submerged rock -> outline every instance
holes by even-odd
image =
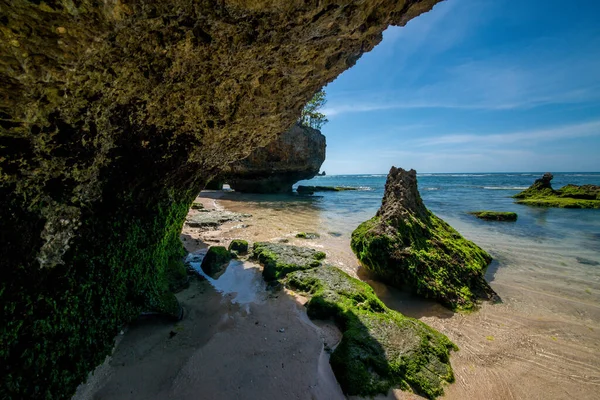
[[[553,179],[553,175],[549,173],[545,173],[542,178],[536,180],[532,186],[525,190],[513,196],[517,199],[516,203],[534,206],[563,208],[600,208],[600,186],[592,185],[584,185],[580,186],[569,184],[555,191],[551,185],[551,180]]]
[[[480,219],[496,221],[516,221],[518,217],[517,213],[511,212],[489,211],[477,211],[469,213]]]
[[[427,209],[423,203],[418,191],[416,174],[414,170],[407,171],[392,167],[387,178],[382,204],[375,217],[363,223],[352,233],[351,246],[363,266],[383,281],[401,288],[406,287],[425,297],[433,298],[454,310],[466,310],[473,309],[478,298],[489,300],[498,297],[484,278],[484,272],[492,259],[490,255],[471,241],[465,239],[454,229]]]
[[[316,233],[308,232],[300,232],[295,235],[296,238],[309,239],[315,239],[320,238],[320,234]]]
[[[311,296],[307,306],[308,316],[313,319],[333,319],[343,334],[342,340],[331,355],[330,363],[343,392],[348,395],[373,396],[379,394],[386,394],[390,388],[398,387],[405,390],[411,390],[430,399],[443,394],[443,384],[455,381],[449,359],[449,352],[458,349],[447,337],[419,321],[389,309],[379,300],[369,285],[351,277],[337,268],[331,266],[291,272],[285,280],[287,286],[295,290],[303,292]]]
[[[357,188],[351,187],[318,186],[309,186],[299,185],[296,189],[298,193],[303,194],[312,194],[316,192],[329,192],[350,191],[357,190]]]
[[[211,246],[208,250],[202,261],[201,266],[202,270],[209,276],[215,279],[217,279],[224,273],[232,258],[231,254],[228,249],[223,246]]]
[[[283,244],[263,242],[258,242],[253,244],[253,258],[263,265],[263,276],[267,281],[281,278],[293,271],[318,267],[322,265],[322,260],[326,257],[325,253],[310,248],[294,246]]]
[[[239,192],[258,193],[286,193],[292,191],[292,185],[301,180],[311,179],[318,174],[321,164],[325,161],[326,138],[318,130],[295,123],[291,128],[286,131],[265,147],[257,149],[244,159],[229,165],[227,170],[224,174],[224,178],[229,184],[231,188]]]

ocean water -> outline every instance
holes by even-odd
[[[574,210],[531,207],[515,204],[511,197],[530,186],[543,173],[470,173],[468,174],[418,174],[419,191],[427,207],[438,216],[453,221],[459,220],[461,225],[468,230],[483,227],[502,234],[533,238],[540,240],[547,238],[566,239],[579,242],[584,248],[600,251],[600,210]],[[317,193],[311,204],[321,211],[321,217],[343,232],[353,229],[361,222],[373,216],[380,206],[384,191],[386,175],[338,175],[317,177],[310,180],[298,182],[295,186],[302,185],[340,186],[357,187],[360,191],[342,192],[327,192]],[[600,185],[600,173],[556,173],[552,182],[554,188],[558,188],[570,183],[579,185],[586,184]],[[483,210],[510,211],[518,213],[519,217],[517,223],[492,223],[474,218],[467,212]]]

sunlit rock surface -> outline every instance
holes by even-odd
[[[292,191],[292,185],[301,180],[310,179],[319,173],[320,168],[325,159],[326,145],[325,136],[318,130],[308,127],[295,124],[293,126],[266,146],[255,150],[245,159],[235,162],[227,167],[224,180],[228,182],[231,188],[239,192],[258,193],[284,193]]]

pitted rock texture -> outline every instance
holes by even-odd
[[[68,398],[95,365],[99,364],[112,349],[114,333],[143,310],[177,314],[180,309],[168,286],[169,278],[182,273],[180,232],[189,208],[198,191],[226,165],[249,155],[254,149],[266,145],[298,119],[302,106],[319,90],[376,45],[387,25],[400,25],[432,7],[438,0],[303,1],[299,0],[178,0],[34,1],[0,1],[0,255],[3,277],[0,281],[1,327],[0,398]]]
[[[325,136],[318,130],[308,127],[294,124],[289,130],[278,136],[276,140],[261,148],[254,150],[249,157],[229,165],[225,173],[226,179],[232,189],[240,192],[257,193],[284,193],[292,191],[292,185],[301,180],[310,179],[318,174],[321,166],[325,159],[326,145]]]
[[[485,271],[492,259],[490,255],[474,243],[464,238],[454,229],[427,209],[418,192],[416,171],[392,167],[387,178],[382,204],[375,217],[361,224],[352,234],[351,247],[363,265],[383,281],[402,288],[408,288],[425,297],[434,298],[452,309],[461,310],[470,310],[475,308],[477,299],[498,300],[497,295],[484,278]]]

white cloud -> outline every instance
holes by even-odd
[[[566,125],[563,126],[522,131],[491,134],[451,134],[432,137],[410,141],[407,145],[418,147],[436,146],[445,145],[461,145],[466,144],[480,146],[493,146],[513,144],[515,143],[526,144],[542,141],[547,142],[554,140],[569,139],[581,137],[600,136],[600,120],[597,120],[583,123]]]

